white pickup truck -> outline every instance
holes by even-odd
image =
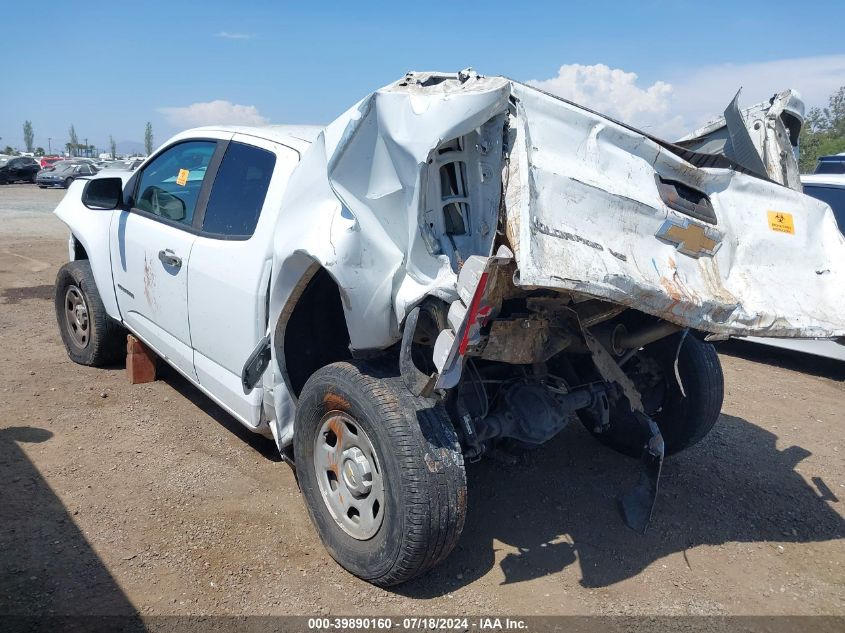
[[[625,522],[642,531],[649,521],[664,456],[687,448],[705,437],[719,416],[724,386],[719,360],[707,336],[839,337],[845,335],[845,245],[828,205],[802,194],[793,155],[804,107],[791,91],[742,112],[734,100],[721,120],[673,144],[512,80],[462,73],[413,73],[369,95],[327,127],[199,128],[176,135],[133,172],[74,183],[55,212],[70,229],[69,262],[58,272],[55,300],[59,329],[71,359],[85,365],[104,365],[120,359],[128,330],[248,428],[272,437],[296,473],[312,519],[330,554],[350,572],[382,586],[416,577],[449,554],[462,531],[467,497],[464,460],[512,453],[540,445],[576,419],[602,442],[643,460],[642,480],[620,499]]]

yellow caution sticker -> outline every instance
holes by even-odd
[[[795,233],[793,218],[792,214],[780,211],[768,211],[768,221],[771,230],[777,232],[791,234]]]
[[[176,180],[176,184],[180,186],[185,186],[187,182],[189,175],[189,170],[185,169],[180,169]],[[790,217],[790,223],[791,221],[791,215]]]

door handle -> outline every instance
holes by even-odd
[[[175,268],[181,268],[182,263],[182,259],[174,254],[174,252],[170,249],[168,249],[159,251],[158,256],[159,260],[166,266],[169,266]]]

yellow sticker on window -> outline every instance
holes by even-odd
[[[189,175],[189,170],[185,169],[180,169],[176,180],[176,184],[180,186],[185,186],[187,182]]]
[[[771,230],[777,232],[791,234],[795,233],[793,218],[792,214],[780,211],[768,211],[768,221]]]

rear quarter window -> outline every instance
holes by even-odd
[[[266,196],[277,158],[274,153],[260,148],[232,141],[228,147],[216,176],[205,211],[202,228],[203,232],[215,235],[247,239],[254,233]]]

